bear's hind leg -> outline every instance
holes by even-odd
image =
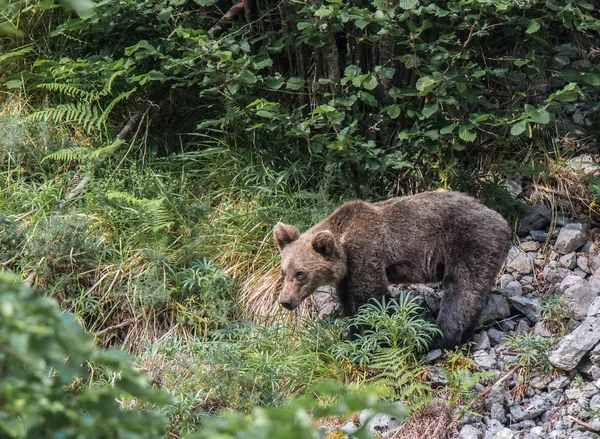
[[[484,304],[485,295],[488,293],[486,283],[472,282],[461,282],[451,275],[445,275],[443,282],[444,294],[440,306],[440,310],[436,323],[442,332],[443,335],[438,340],[434,340],[433,346],[445,349],[450,349],[465,342],[477,323],[479,316]]]

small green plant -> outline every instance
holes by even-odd
[[[232,278],[212,261],[205,257],[192,263],[191,267],[182,269],[179,273],[178,280],[180,291],[177,298],[181,305],[179,309],[179,319],[187,323],[202,323],[205,331],[224,326],[229,320],[229,316],[233,302],[233,294],[234,283]]]
[[[345,358],[361,366],[382,371],[393,370],[399,367],[418,364],[417,355],[426,351],[434,337],[441,334],[440,330],[433,324],[424,320],[421,316],[422,309],[416,299],[405,294],[394,300],[384,298],[380,301],[373,299],[368,303],[362,306],[356,316],[347,319],[347,324],[351,327],[363,328],[363,332],[357,336],[357,339],[338,346],[335,353],[338,359]]]
[[[554,334],[559,335],[563,335],[567,332],[566,324],[567,316],[565,310],[568,310],[568,300],[562,295],[551,295],[544,297],[544,298],[541,304],[541,320],[545,327]]]
[[[548,373],[553,371],[554,367],[550,362],[548,358],[549,351],[553,349],[556,341],[553,337],[546,337],[528,332],[526,332],[513,336],[509,336],[506,345],[517,353],[517,359],[523,367],[533,370],[538,370],[544,373]]]

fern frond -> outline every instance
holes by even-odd
[[[175,223],[171,219],[170,212],[163,206],[164,198],[153,199],[139,198],[127,193],[119,191],[109,191],[105,194],[109,200],[122,200],[131,205],[140,216],[146,227],[150,228],[154,233],[169,227]]]
[[[110,113],[113,109],[119,102],[128,98],[138,89],[135,86],[132,90],[122,93],[112,100],[108,105],[103,111],[100,117],[97,122],[97,128],[100,129],[106,122]]]
[[[58,92],[74,98],[83,99],[89,102],[95,101],[99,98],[99,94],[96,92],[90,92],[82,89],[76,86],[71,84],[59,83],[48,83],[44,84],[39,84],[38,87],[53,91],[57,91]]]
[[[79,102],[75,104],[61,104],[53,108],[49,108],[35,112],[28,116],[27,119],[31,121],[46,121],[51,120],[57,123],[79,123],[87,130],[89,130],[97,123],[100,118],[100,114],[97,106],[88,104],[84,102]]]
[[[48,155],[41,161],[50,160],[61,161],[68,162],[83,159],[89,157],[90,151],[90,147],[71,147],[67,148],[64,148],[54,153]]]
[[[119,139],[115,141],[108,145],[101,148],[98,148],[89,153],[89,159],[97,159],[104,156],[108,156],[118,149],[118,148],[126,143],[125,141]]]

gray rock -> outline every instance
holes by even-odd
[[[515,278],[510,274],[505,273],[501,275],[499,279],[500,289],[504,289],[510,282],[515,281]]]
[[[580,59],[582,60],[577,60],[573,62],[572,62],[571,66],[575,69],[580,70],[589,70],[593,68],[593,65],[589,60],[585,59]]]
[[[580,255],[577,257],[577,261],[576,263],[578,268],[585,273],[590,273],[590,270],[588,261],[588,257],[585,255]]]
[[[595,292],[600,295],[600,271],[596,270],[594,274],[589,280],[590,286],[593,290]]]
[[[580,250],[582,252],[589,254],[592,247],[594,243],[594,241],[590,240],[588,240]]]
[[[586,234],[587,228],[587,224],[575,223],[570,223],[563,227],[560,231],[555,244],[554,247],[557,252],[564,255],[573,251],[584,245],[587,240]]]
[[[593,303],[597,296],[591,287],[588,281],[584,279],[578,278],[579,280],[567,288],[564,292],[564,296],[568,299],[569,305],[569,316],[578,320],[583,320],[587,315],[589,307]]]
[[[474,346],[473,351],[482,350],[486,351],[490,349],[491,345],[490,340],[486,331],[482,331],[482,332],[477,336],[475,348]]]
[[[446,377],[443,373],[441,367],[437,366],[432,366],[427,368],[428,382],[434,387],[440,387],[448,385],[448,381]]]
[[[560,284],[564,278],[568,276],[573,274],[572,271],[565,268],[559,267],[552,267],[551,265],[547,265],[543,270],[543,276],[547,283],[552,284]]]
[[[566,56],[570,58],[570,60],[576,60],[581,58],[581,50],[571,43],[567,43],[556,47],[555,50],[556,54]]]
[[[507,271],[511,272],[515,272],[523,275],[531,273],[533,270],[533,260],[527,253],[523,252],[516,247],[512,247],[509,251],[507,259],[507,263],[506,267]]]
[[[544,337],[550,337],[552,336],[551,332],[547,329],[546,328],[542,322],[536,322],[533,329],[533,333],[537,335],[540,335]]]
[[[536,322],[540,320],[541,310],[541,303],[539,298],[534,298],[532,299],[520,296],[515,296],[510,298],[509,299],[510,303],[519,311],[523,313],[527,318],[533,322]]]
[[[501,293],[508,297],[517,296],[521,296],[523,291],[523,287],[519,281],[514,281],[509,282],[505,287],[500,290]]]
[[[484,303],[484,307],[480,315],[478,326],[482,326],[498,320],[501,320],[510,316],[510,307],[508,301],[502,294],[491,294],[487,295]]]
[[[534,376],[529,382],[529,386],[539,390],[543,390],[547,388],[550,381],[550,378],[547,376]]]
[[[581,281],[580,277],[573,274],[571,274],[564,278],[561,282],[558,288],[559,293],[564,293],[567,289]]]
[[[500,344],[506,339],[506,334],[500,331],[495,328],[491,328],[487,330],[487,335],[490,341],[493,346]]]
[[[596,316],[586,318],[575,330],[563,338],[559,343],[556,349],[551,352],[549,356],[549,361],[555,366],[564,370],[571,370],[575,368],[584,355],[592,349],[600,340],[600,317]]]
[[[507,178],[504,182],[504,185],[508,192],[513,198],[517,198],[523,191],[522,185],[522,181],[519,179],[511,179]]]
[[[395,429],[399,427],[401,422],[394,417],[384,414],[373,414],[373,410],[367,409],[361,411],[359,415],[359,421],[361,425],[363,425],[368,422],[368,428],[370,432],[374,434],[377,433],[382,434]]]
[[[538,251],[541,246],[540,242],[533,240],[535,241],[525,241],[520,243],[520,247],[522,251],[527,252],[534,252]]]
[[[441,357],[442,353],[441,349],[435,349],[427,353],[427,354],[425,358],[428,363],[431,363],[440,357]]]
[[[582,171],[585,175],[597,175],[600,171],[600,167],[594,161],[593,157],[589,154],[584,154],[570,159],[567,163],[569,167]],[[573,116],[575,123],[581,124],[585,124],[585,117],[582,113],[578,112],[573,115]],[[580,121],[575,121],[576,116],[580,118]]]
[[[338,429],[343,432],[347,435],[349,436],[356,432],[358,428],[352,420],[348,422]]]
[[[527,332],[530,330],[530,326],[529,325],[525,319],[522,319],[518,321],[515,331],[520,333],[521,332]]]
[[[495,358],[487,352],[481,350],[473,352],[473,360],[476,366],[479,371],[493,369],[496,367],[497,363]]]
[[[566,268],[571,269],[575,268],[577,260],[577,255],[575,252],[571,252],[567,254],[560,257],[558,262],[563,266]]]
[[[566,376],[560,376],[548,384],[548,388],[551,390],[555,390],[565,388],[570,384],[571,380]]]
[[[548,239],[548,233],[544,231],[540,230],[530,230],[530,234],[533,239],[538,242],[546,242]]]
[[[586,358],[584,358],[577,366],[577,371],[584,377],[588,379],[595,380],[600,379],[600,366],[596,365]]]
[[[462,427],[459,433],[458,439],[481,439],[483,435],[482,434],[482,433],[473,426],[467,424]]]
[[[339,315],[340,306],[338,298],[334,288],[330,286],[320,286],[315,292],[313,296],[313,301],[317,310],[320,319],[324,319],[328,317],[335,317]]]
[[[568,57],[564,55],[555,55],[552,60],[552,64],[555,68],[559,69],[563,69],[567,67],[570,63],[571,62],[569,58],[570,57]]]
[[[590,353],[590,359],[592,363],[596,365],[600,365],[600,344],[599,344],[595,346]]]
[[[549,225],[551,220],[551,209],[547,206],[543,204],[539,204],[532,207],[530,212],[524,217],[520,220],[519,227],[519,234],[524,235],[528,233],[532,230],[538,230],[543,229]]]

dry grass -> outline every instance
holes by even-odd
[[[449,439],[458,437],[457,422],[449,406],[444,403],[438,402],[426,404],[416,411],[403,423],[401,427],[388,436],[391,439]]]

